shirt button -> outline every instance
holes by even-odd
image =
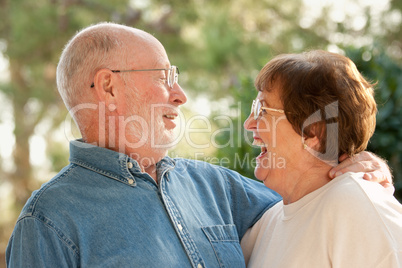
[[[127,165],[129,169],[133,168],[133,164],[130,162],[128,162]]]
[[[183,228],[181,224],[177,224],[178,229],[179,229],[181,232]]]
[[[203,268],[203,267],[200,263],[199,265],[198,263],[197,268]]]
[[[134,180],[132,179],[128,179],[128,182],[131,186],[134,182]]]

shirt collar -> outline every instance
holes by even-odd
[[[87,168],[93,171],[126,184],[133,187],[136,186],[136,182],[135,175],[143,174],[137,161],[125,154],[116,152],[111,150],[86,143],[82,139],[70,141],[70,157],[69,161],[74,164]],[[156,164],[158,179],[160,182],[160,178],[165,170],[171,169],[175,167],[175,161],[167,156]]]

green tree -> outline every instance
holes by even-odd
[[[365,77],[377,83],[375,93],[376,101],[378,105],[377,124],[375,132],[369,144],[369,150],[379,155],[388,160],[389,165],[393,171],[397,198],[402,201],[402,127],[402,70],[402,66],[390,58],[381,47],[375,47],[373,48],[351,48],[347,49],[347,56],[351,58]]]

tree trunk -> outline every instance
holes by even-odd
[[[9,178],[13,186],[13,190],[16,204],[16,208],[21,208],[29,197],[32,190],[33,183],[32,180],[32,167],[30,161],[30,154],[29,139],[34,130],[33,127],[32,122],[29,122],[28,118],[33,118],[27,116],[28,111],[26,105],[30,96],[30,90],[23,75],[23,65],[16,60],[10,59],[10,68],[13,87],[12,99],[14,120],[15,124],[14,130],[15,140],[15,147],[13,151],[13,160],[15,167],[14,171],[10,174]]]

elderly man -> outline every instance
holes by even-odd
[[[61,56],[57,72],[58,89],[67,107],[75,119],[83,138],[70,143],[70,164],[32,195],[21,213],[7,248],[6,259],[9,267],[35,266],[40,267],[244,267],[244,261],[239,242],[248,228],[258,221],[262,214],[280,199],[278,195],[261,184],[224,168],[186,159],[171,159],[165,155],[174,138],[175,119],[178,115],[180,106],[186,102],[186,95],[177,83],[178,69],[171,65],[162,44],[150,34],[137,29],[110,23],[103,23],[87,28],[75,35],[65,48]]]

